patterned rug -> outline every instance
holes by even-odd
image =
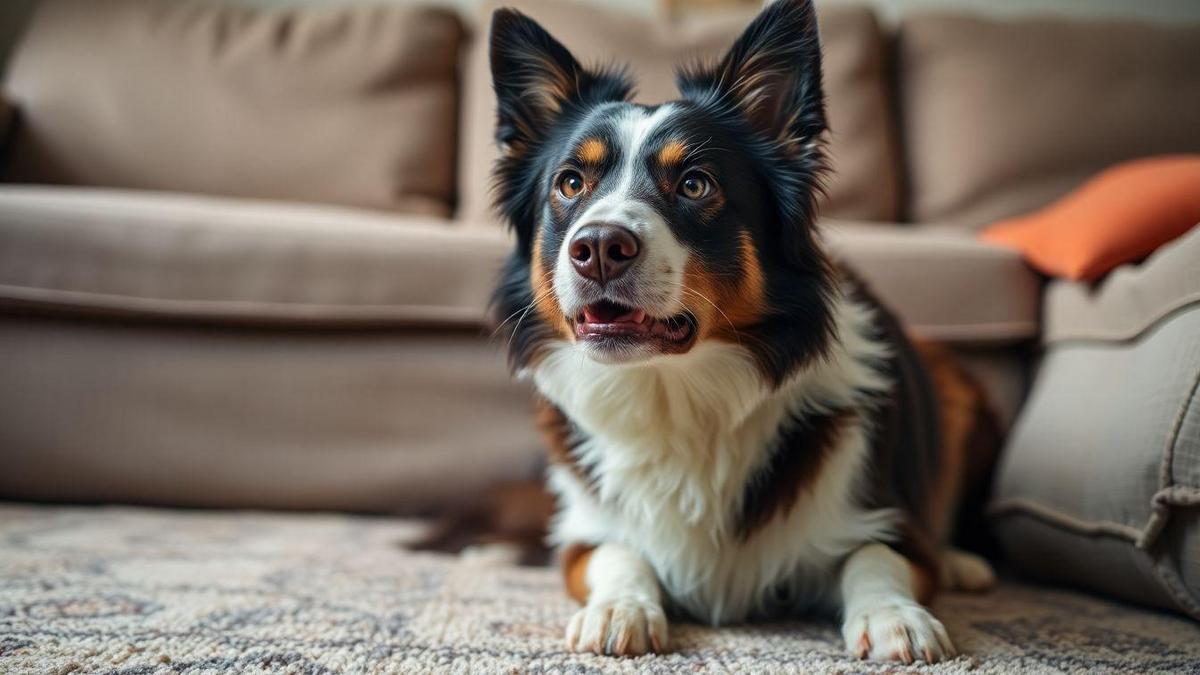
[[[899,667],[853,660],[844,655],[835,625],[817,620],[715,629],[673,624],[670,654],[622,660],[566,653],[561,646],[564,627],[573,610],[553,570],[514,568],[481,558],[465,559],[407,552],[396,544],[418,529],[413,521],[345,516],[194,512],[122,508],[67,508],[0,505],[0,673],[599,673],[970,672],[975,673],[1200,672],[1200,627],[1188,620],[1066,592],[1008,583],[986,596],[950,595],[939,601],[937,610],[964,656],[938,666]]]

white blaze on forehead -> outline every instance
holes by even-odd
[[[615,181],[612,188],[584,211],[567,232],[557,260],[554,285],[561,306],[569,313],[580,311],[582,302],[578,288],[585,282],[574,272],[569,253],[569,243],[581,227],[591,223],[606,222],[618,224],[631,230],[642,241],[643,259],[629,274],[634,281],[641,307],[653,315],[662,317],[675,315],[682,311],[681,290],[683,271],[689,253],[677,239],[660,213],[646,201],[635,197],[634,188],[639,166],[644,162],[649,138],[673,114],[673,106],[666,104],[651,112],[632,105],[621,111],[615,121],[615,144],[621,159],[615,170]]]
[[[630,106],[621,111],[615,122],[616,136],[614,140],[622,162],[616,170],[616,185],[606,194],[590,206],[573,225],[567,236],[568,240],[585,223],[601,221],[621,222],[624,208],[628,207],[632,200],[632,191],[638,167],[643,161],[646,143],[654,131],[662,125],[673,112],[673,107],[666,103],[650,114],[641,108]]]

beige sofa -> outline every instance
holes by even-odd
[[[0,496],[5,499],[429,513],[487,484],[539,471],[539,442],[529,419],[528,391],[507,376],[502,345],[489,338],[486,298],[510,241],[487,208],[491,97],[479,20],[441,10],[347,4],[284,10],[158,0],[47,0],[18,46],[4,81],[0,175]],[[916,333],[950,343],[986,383],[1000,418],[1009,425],[1022,406],[1044,325],[1059,326],[1062,301],[1041,306],[1044,282],[1015,253],[976,241],[974,231],[991,220],[1041,207],[1114,161],[1163,152],[1200,151],[1200,90],[1195,83],[1199,27],[1036,18],[1003,22],[941,13],[915,14],[885,28],[868,9],[835,4],[821,7],[834,163],[823,224],[830,246],[865,277]],[[639,101],[671,98],[671,67],[680,60],[723,50],[749,19],[745,12],[650,20],[547,0],[506,2],[526,9],[586,60],[626,59],[640,77]]]

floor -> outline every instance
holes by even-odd
[[[1200,625],[1180,617],[1130,607],[1076,593],[1006,582],[988,596],[947,595],[935,607],[964,656],[937,666],[898,667],[849,659],[832,622],[813,620],[714,629],[674,624],[669,654],[628,660],[565,653],[561,635],[573,609],[553,570],[508,567],[491,561],[409,553],[397,544],[415,532],[415,523],[392,519],[343,516],[39,506],[0,503],[0,673],[593,673],[608,672],[687,673],[884,672],[1005,673],[1200,672]]]

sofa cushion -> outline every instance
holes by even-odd
[[[899,35],[898,75],[907,168],[909,217],[919,222],[942,221],[978,225],[1038,209],[1082,183],[1086,178],[1119,161],[1143,156],[1200,151],[1200,128],[1194,111],[1200,110],[1200,49],[1200,23],[1172,26],[1123,21],[1076,21],[1046,18],[1003,20],[934,13],[912,15],[902,22]]]
[[[331,207],[161,193],[75,188],[0,186],[0,299],[61,310],[146,315],[245,323],[300,323],[344,326],[446,324],[479,327],[491,288],[512,245],[497,228],[451,226],[444,220]]]
[[[460,182],[460,216],[480,222],[491,217],[489,210],[490,171],[497,154],[493,140],[495,103],[487,60],[487,19],[497,6],[514,6],[540,22],[584,63],[630,63],[636,80],[638,102],[657,103],[677,98],[673,69],[696,58],[716,59],[728,49],[750,21],[754,13],[739,11],[673,19],[640,17],[558,0],[492,0],[484,3],[477,34],[466,63]],[[875,17],[868,9],[857,7],[820,6],[817,13],[825,52],[824,73],[831,129],[830,153],[834,170],[828,181],[828,202],[824,210],[830,216],[852,219],[896,221],[898,184],[895,136],[886,91],[887,63],[885,41]]]
[[[1019,567],[1040,577],[1084,586],[1143,603],[1180,610],[1200,619],[1200,472],[1200,276],[1200,229],[1159,251],[1139,267],[1120,268],[1095,289],[1079,283],[1053,282],[1046,297],[1046,352],[1031,393],[1001,461],[991,512],[1006,552]]]
[[[147,192],[0,185],[0,300],[68,311],[136,314],[242,323],[301,323],[345,326],[443,324],[478,326],[484,322],[486,304],[512,243],[497,227],[340,208]],[[955,229],[831,223],[825,228],[833,251],[847,259],[918,334],[959,343],[1003,343],[1035,336],[1039,279],[1023,265],[1015,252],[984,244]]]
[[[369,327],[303,331],[191,322],[81,321],[76,316],[16,315],[4,312],[0,330],[0,498],[42,501],[152,503],[185,506],[423,512],[461,506],[464,497],[498,482],[537,476],[542,444],[534,424],[528,385],[511,379],[500,342],[484,340],[478,328]]]
[[[152,189],[347,204],[444,215],[449,212],[456,141],[456,70],[462,30],[455,13],[435,9],[355,4],[266,9],[215,3],[162,0],[46,0],[38,10],[10,65],[6,88],[22,112],[23,123],[2,176],[8,181]]]
[[[850,265],[885,303],[898,312],[912,331],[927,338],[958,344],[1008,343],[1031,339],[1037,335],[1041,281],[1012,250],[978,241],[958,228],[929,226],[919,227],[828,221],[823,229],[831,251]]]

